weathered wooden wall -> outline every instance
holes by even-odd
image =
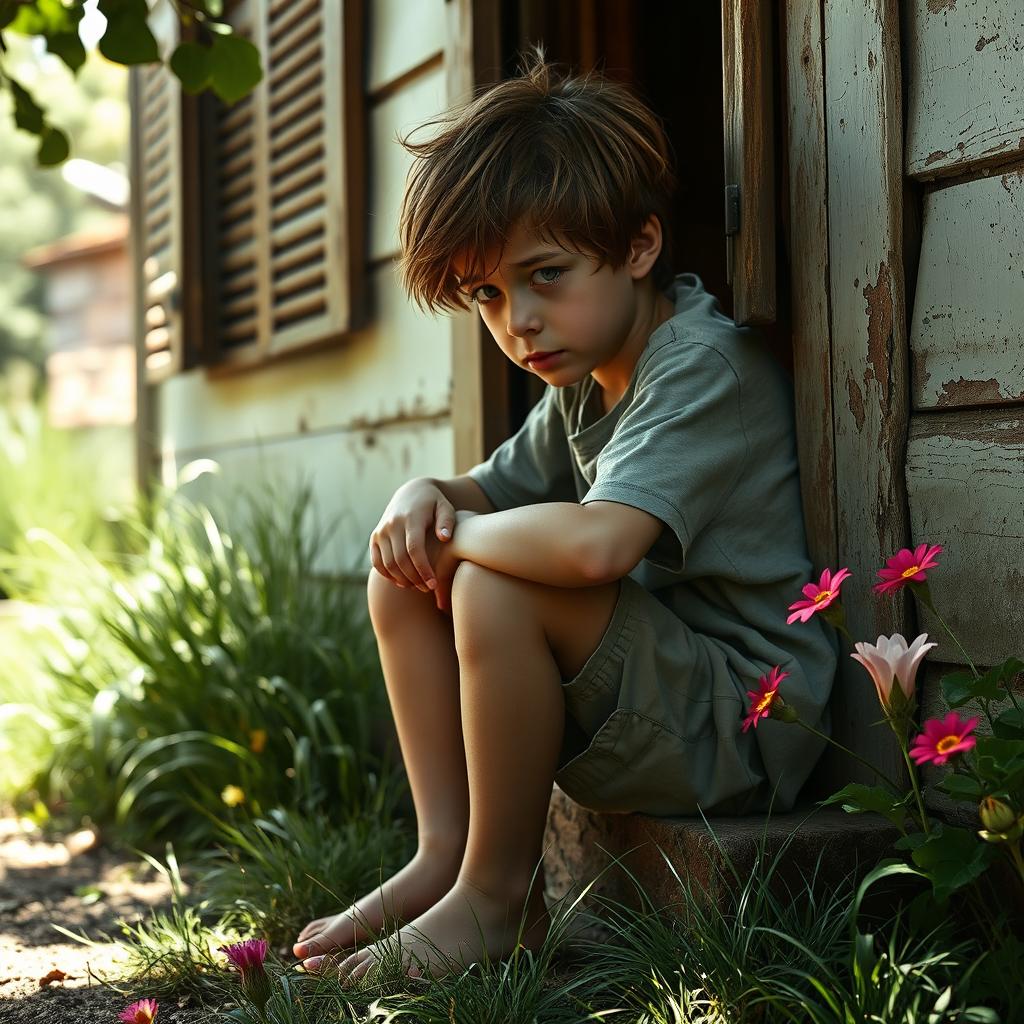
[[[825,116],[829,323],[831,346],[830,382],[838,565],[849,566],[855,575],[843,586],[850,630],[858,639],[907,630],[908,610],[904,596],[879,602],[871,591],[875,568],[908,541],[907,503],[902,471],[908,403],[903,264],[902,125],[898,6],[895,0],[836,0],[824,4],[820,44],[812,21],[794,22],[788,31],[800,33],[800,66],[823,66]],[[834,736],[896,777],[904,770],[894,739],[885,727],[869,725],[878,719],[877,699],[861,667],[844,655],[831,704]],[[812,790],[832,791],[851,779],[873,781],[868,771],[829,750],[812,785]],[[791,71],[791,94],[807,107],[806,88]],[[819,323],[824,310],[809,309]],[[804,276],[814,284],[813,269],[807,268]],[[823,256],[820,241],[814,251]]]
[[[904,57],[907,79],[906,173],[921,194],[921,243],[910,321],[911,409],[905,468],[913,540],[944,545],[940,568],[928,576],[938,610],[980,669],[1024,652],[1024,609],[1018,599],[1024,574],[1024,331],[1024,6],[999,0],[931,1],[906,5]],[[966,660],[933,616],[924,610],[920,625],[939,646],[929,657],[921,683],[923,718],[945,713],[938,679]],[[933,794],[933,803],[948,810],[951,803]],[[926,772],[933,783],[943,772]]]
[[[350,335],[339,346],[230,376],[209,375],[202,367],[167,379],[157,392],[160,451],[166,478],[190,460],[209,457],[221,464],[226,481],[252,481],[261,473],[279,481],[305,476],[313,482],[319,514],[345,516],[335,541],[322,558],[322,570],[364,576],[369,567],[366,549],[369,533],[394,490],[413,475],[450,476],[456,472],[452,417],[452,346],[460,321],[423,315],[404,297],[393,264],[398,251],[397,218],[405,175],[411,159],[394,139],[449,105],[450,75],[446,74],[447,7],[445,0],[422,0],[412,5],[393,0],[371,0],[368,12],[368,70],[365,91],[369,125],[368,273],[373,314],[369,327]]]

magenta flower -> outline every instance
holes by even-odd
[[[981,719],[977,716],[964,721],[955,711],[951,711],[942,719],[934,718],[925,722],[921,733],[914,740],[909,751],[910,757],[919,765],[930,762],[939,765],[944,764],[953,755],[969,750],[976,745],[976,737],[968,735],[976,726]]]
[[[264,963],[268,949],[268,942],[263,939],[251,939],[217,948],[227,955],[232,965],[239,971],[242,990],[251,1001],[262,1009],[270,997],[272,985],[264,967]]]
[[[263,939],[251,939],[225,946],[217,947],[227,955],[232,965],[238,969],[244,981],[246,975],[251,971],[262,972],[264,968],[264,963],[268,949],[268,942]]]
[[[833,578],[830,569],[823,570],[818,585],[810,581],[801,589],[807,600],[799,600],[789,606],[789,611],[794,613],[787,618],[787,624],[791,624],[798,619],[802,622],[807,622],[813,614],[826,608],[837,599],[842,582],[852,574],[845,567],[838,570]]]
[[[759,720],[771,716],[773,703],[778,699],[777,689],[782,680],[791,673],[781,671],[781,666],[774,666],[768,675],[762,675],[759,679],[759,689],[755,691],[747,691],[748,696],[752,698],[751,706],[742,724],[742,731],[747,732],[751,726],[756,727]]]
[[[937,567],[937,562],[933,559],[944,549],[939,545],[930,546],[926,544],[920,544],[913,551],[905,548],[887,560],[885,567],[876,573],[884,582],[874,585],[873,589],[878,593],[885,593],[900,589],[909,582],[923,582],[927,579],[925,570]]]
[[[158,1001],[151,999],[143,999],[132,1004],[119,1014],[118,1019],[126,1024],[152,1024],[158,1014]]]

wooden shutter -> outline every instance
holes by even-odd
[[[260,48],[265,78],[250,96],[232,107],[218,102],[210,140],[216,201],[211,220],[218,239],[213,252],[214,354],[226,365],[242,365],[337,339],[360,324],[364,313],[365,145],[363,91],[363,0],[242,0],[227,11],[234,29]]]
[[[184,328],[180,297],[181,266],[183,249],[181,156],[182,142],[182,96],[179,82],[163,63],[133,67],[130,78],[132,121],[133,187],[132,206],[137,252],[134,272],[141,277],[137,291],[141,298],[139,329],[143,339],[140,370],[146,383],[154,383],[181,369],[184,361]],[[177,42],[179,23],[168,0],[156,0],[151,9],[150,24],[165,60]]]
[[[734,292],[734,321],[740,324],[773,323],[776,316],[775,228],[772,64],[773,0],[722,0],[724,150],[726,195],[727,273]]]

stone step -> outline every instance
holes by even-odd
[[[665,818],[634,814],[607,814],[580,807],[555,786],[552,795],[545,837],[545,896],[549,906],[564,899],[567,907],[587,884],[597,880],[589,892],[637,908],[641,905],[635,885],[614,858],[619,858],[643,889],[654,908],[671,907],[681,913],[682,888],[669,863],[682,880],[691,879],[693,891],[708,900],[720,900],[728,888],[739,890],[755,865],[759,845],[763,845],[762,871],[771,863],[787,839],[793,838],[772,879],[770,889],[780,900],[806,890],[801,878],[811,879],[820,855],[817,877],[824,891],[852,873],[859,880],[885,856],[899,856],[891,847],[900,832],[880,815],[847,813],[836,807],[816,808],[813,804],[785,814],[711,818]],[[588,896],[580,901],[580,908],[595,911],[598,905]],[[740,881],[735,881],[726,864],[728,857]]]

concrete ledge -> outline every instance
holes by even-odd
[[[633,881],[611,858],[619,856],[657,909],[677,904],[683,894],[665,858],[683,880],[690,878],[693,890],[714,901],[736,885],[725,861],[728,856],[743,883],[755,864],[758,847],[763,837],[767,866],[789,837],[795,836],[773,877],[771,889],[780,899],[805,890],[801,878],[811,879],[820,854],[818,877],[824,888],[850,874],[861,879],[880,859],[897,854],[891,847],[900,832],[879,815],[848,814],[837,808],[809,808],[772,816],[709,818],[713,835],[702,818],[659,818],[636,814],[603,814],[575,805],[556,785],[552,795],[545,837],[545,894],[549,904],[568,896],[567,905],[586,884],[601,876],[590,892],[637,908],[640,902]],[[584,898],[580,906],[593,910],[593,901]]]

